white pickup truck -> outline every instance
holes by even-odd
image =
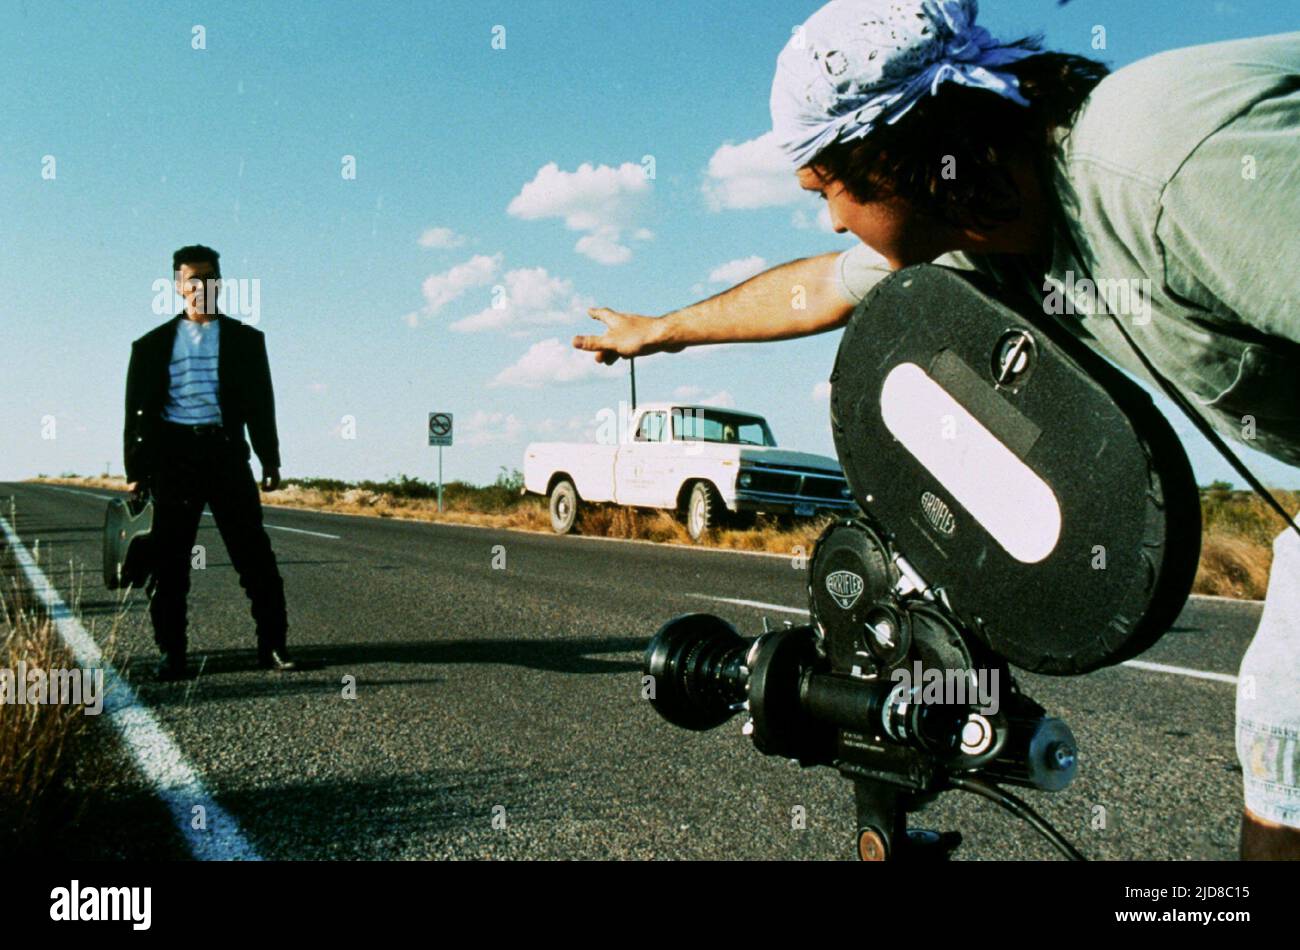
[[[552,528],[561,535],[572,531],[582,501],[674,510],[683,518],[692,539],[699,540],[710,528],[727,523],[745,525],[759,512],[807,517],[823,513],[849,513],[857,508],[838,463],[834,458],[778,448],[763,416],[729,409],[668,403],[646,403],[636,409],[622,436],[591,443],[531,443],[525,450],[523,491],[548,496]]]

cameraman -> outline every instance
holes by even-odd
[[[703,344],[788,339],[842,327],[869,290],[891,270],[929,261],[982,272],[1027,307],[1061,314],[1059,289],[1086,280],[1131,281],[1148,290],[1139,310],[1115,314],[1159,373],[1196,398],[1217,428],[1291,465],[1300,465],[1300,271],[1300,183],[1294,168],[1300,115],[1300,32],[1168,51],[1115,72],[1087,58],[1043,50],[1035,39],[1003,43],[975,24],[976,0],[832,0],[811,17],[780,54],[770,97],[774,131],[802,187],[826,200],[833,228],[862,239],[853,249],[782,264],[708,300],[656,318],[598,308],[589,311],[607,329],[572,341],[602,362]],[[1244,858],[1300,858],[1300,535],[1289,529],[1279,535],[1262,623],[1241,664],[1237,703],[1237,749],[1244,771],[1245,807],[1240,846]],[[1116,328],[1104,304],[1081,300],[1060,318],[1073,333],[1145,382],[1155,382]],[[804,289],[802,310],[790,304],[796,287]]]

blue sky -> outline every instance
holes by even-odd
[[[436,473],[424,426],[430,409],[455,412],[458,442],[444,457],[445,477],[489,482],[501,466],[518,467],[530,439],[585,439],[597,412],[627,397],[626,363],[598,369],[567,349],[573,333],[599,332],[587,304],[656,315],[715,292],[756,267],[850,246],[818,225],[819,203],[762,164],[752,143],[769,129],[767,101],[775,55],[816,1],[432,3],[82,4],[9,0],[0,39],[0,84],[7,100],[0,128],[0,478],[121,469],[122,396],[130,342],[167,317],[154,313],[155,281],[168,278],[173,248],[198,241],[220,249],[226,277],[259,281],[257,325],[268,334],[286,475],[367,478]],[[1116,68],[1162,49],[1298,28],[1300,16],[1265,0],[1164,2],[1021,0],[983,3],[981,22],[1003,38],[1042,30],[1050,47],[1094,55]],[[833,334],[786,343],[713,348],[637,361],[640,398],[710,399],[765,413],[782,444],[833,453],[822,392],[839,337]],[[1238,478],[1181,422],[1199,479]],[[1300,472],[1247,452],[1246,457],[1271,484],[1300,486]],[[1090,49],[1095,25],[1106,27],[1106,50]],[[207,48],[193,49],[196,25]]]

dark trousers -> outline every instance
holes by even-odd
[[[187,599],[193,550],[205,504],[209,507],[228,554],[251,605],[260,650],[284,648],[286,639],[287,619],[283,585],[271,545],[263,526],[259,490],[241,443],[234,443],[216,427],[193,428],[167,424],[160,454],[149,481],[155,504],[153,539],[155,588],[149,608],[156,642],[161,650],[184,652],[187,647]]]

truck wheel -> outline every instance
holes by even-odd
[[[576,521],[578,508],[578,498],[575,487],[570,480],[565,479],[556,483],[551,492],[549,502],[549,508],[552,527],[555,533],[563,535],[571,532]]]
[[[688,499],[686,511],[686,526],[691,540],[698,541],[710,530],[717,527],[725,510],[723,502],[713,485],[707,482],[697,482],[693,487]]]

